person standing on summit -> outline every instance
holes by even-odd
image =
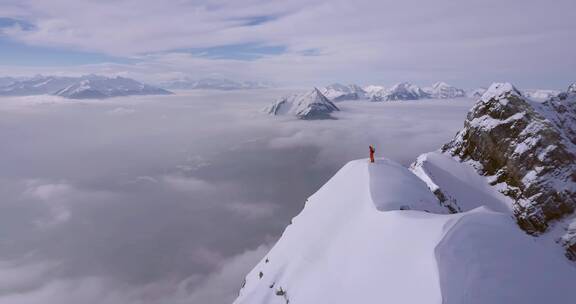
[[[371,144],[369,147],[370,158],[370,162],[373,163],[374,163],[375,159],[374,158],[375,149]]]

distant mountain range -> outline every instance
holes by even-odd
[[[95,75],[86,75],[78,77],[54,76],[46,76],[40,75],[30,78],[19,79],[8,77],[0,78],[0,96],[15,96],[42,95],[46,94],[60,96],[73,99],[89,99],[94,98],[98,99],[121,96],[142,95],[164,95],[173,94],[169,91],[145,84],[129,78],[121,77],[110,77]]]
[[[414,100],[425,99],[447,99],[463,97],[467,96],[465,90],[449,85],[444,82],[438,82],[430,87],[422,87],[406,82],[401,82],[389,88],[377,85],[370,85],[363,88],[357,85],[351,84],[352,85],[332,84],[320,90],[327,97],[333,101],[354,100],[366,99],[372,101]]]
[[[312,91],[304,94],[283,97],[270,106],[266,108],[266,112],[270,115],[292,115],[302,119],[313,119],[330,117],[330,113],[340,110],[333,103],[337,102],[355,100],[362,100],[374,102],[431,99],[451,99],[467,97],[477,99],[481,98],[487,90],[486,88],[479,88],[467,91],[448,84],[444,82],[438,82],[429,87],[422,87],[406,82],[401,82],[389,88],[377,85],[370,85],[363,87],[353,84],[345,85],[337,83],[321,88]],[[544,101],[556,96],[560,93],[559,91],[538,89],[536,90],[526,90],[521,93],[526,98],[537,101]]]
[[[228,79],[210,78],[195,80],[187,78],[182,78],[176,80],[168,81],[161,83],[160,86],[164,88],[179,90],[196,89],[219,90],[235,90],[258,89],[274,87],[271,83],[264,82],[244,81],[236,81]]]

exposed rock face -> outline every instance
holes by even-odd
[[[328,119],[332,118],[329,114],[335,111],[339,111],[339,108],[325,96],[315,87],[313,90],[307,93],[285,97],[283,97],[271,105],[265,108],[264,110],[267,114],[276,116],[283,115],[290,115],[298,117],[300,119],[308,120],[315,119]]]
[[[562,218],[573,212],[576,206],[576,94],[574,85],[570,86],[569,91],[542,103],[536,103],[525,99],[519,91],[509,83],[497,83],[492,85],[468,114],[464,127],[451,142],[445,145],[442,150],[464,161],[473,161],[480,174],[494,177],[494,184],[505,185],[502,192],[515,200],[514,211],[518,223],[522,229],[532,234],[538,234],[547,230],[551,221]],[[564,242],[567,247],[573,246],[572,253],[576,258],[576,232],[573,237],[564,236]]]

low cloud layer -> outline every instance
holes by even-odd
[[[366,156],[367,144],[376,144],[378,155],[389,157],[407,165],[420,153],[437,149],[460,128],[472,101],[458,100],[381,103],[345,102],[338,105],[344,110],[331,121],[302,121],[264,116],[258,110],[285,92],[274,90],[236,92],[195,92],[173,96],[120,98],[103,101],[71,102],[51,97],[3,98],[0,113],[1,165],[0,182],[0,303],[123,303],[228,303],[235,297],[245,274],[267,251],[293,217],[300,211],[306,199],[347,161]]]

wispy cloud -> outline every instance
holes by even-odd
[[[169,3],[130,0],[120,1],[26,0],[22,1],[6,0],[0,6],[10,20],[20,20],[34,26],[27,29],[12,26],[5,34],[13,41],[30,46],[64,48],[71,52],[91,52],[116,57],[139,57],[142,61],[122,62],[118,65],[106,65],[108,70],[123,71],[146,70],[142,74],[167,75],[171,73],[199,74],[214,73],[247,79],[272,79],[290,83],[306,83],[338,80],[372,82],[387,84],[404,80],[433,82],[438,79],[448,80],[458,85],[471,86],[504,78],[528,86],[546,86],[563,87],[576,65],[576,43],[568,39],[576,27],[576,21],[571,14],[576,8],[574,1],[557,1],[553,4],[537,1],[484,1],[480,4],[454,5],[453,1],[443,0],[439,2],[415,1],[325,0],[273,2],[261,0],[219,1],[174,1]],[[163,56],[170,59],[179,56],[180,68],[158,59]],[[85,62],[103,64],[114,60],[103,58],[86,58]],[[189,56],[180,55],[183,50],[193,50]]]

